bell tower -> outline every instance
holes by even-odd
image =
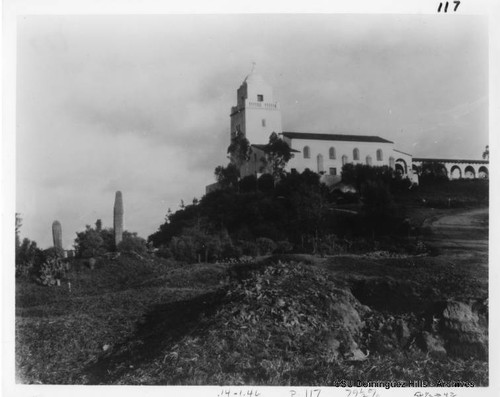
[[[252,71],[245,79],[237,91],[237,104],[231,108],[231,112],[230,117],[231,121],[230,132],[232,137],[237,130],[243,132],[251,144],[267,144],[271,133],[275,132],[278,134],[282,132],[281,117],[281,113],[279,103],[274,100],[273,91],[272,87],[266,83],[262,77],[254,71],[255,63]]]

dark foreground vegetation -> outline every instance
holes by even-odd
[[[432,220],[488,205],[488,180],[439,181],[431,179],[417,188],[384,169],[347,166],[343,172],[344,183],[355,188],[350,190],[327,189],[313,172],[285,175],[278,181],[267,176],[243,179],[167,215],[165,223],[146,241],[129,232],[120,247],[112,247],[111,231],[97,224],[76,235],[76,257],[63,259],[54,249],[41,251],[30,240],[19,242],[16,285],[16,365],[18,382],[52,384],[205,384],[334,385],[337,379],[404,381],[419,379],[435,382],[462,381],[484,386],[488,384],[488,257],[483,248],[450,249],[450,236],[432,229]],[[487,237],[487,214],[480,213],[479,226],[453,239],[460,242]]]

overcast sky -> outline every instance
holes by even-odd
[[[101,218],[105,227],[111,227],[115,190],[123,191],[125,228],[146,238],[162,224],[168,209],[177,210],[182,199],[188,203],[204,194],[206,184],[214,183],[213,170],[218,165],[226,164],[226,150],[229,143],[229,111],[236,101],[236,90],[256,62],[258,72],[273,86],[282,110],[283,129],[289,131],[377,135],[395,142],[396,148],[419,157],[436,157],[480,159],[488,138],[488,25],[484,17],[460,16],[444,19],[439,16],[343,15],[107,16],[26,16],[18,20],[16,208],[24,220],[20,235],[36,241],[42,249],[52,245],[51,224],[56,219],[62,223],[64,248],[71,248],[77,232]]]

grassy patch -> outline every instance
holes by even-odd
[[[70,272],[61,287],[47,287],[19,279],[16,288],[16,364],[18,377],[23,383],[66,384],[86,382],[80,371],[105,352],[133,336],[145,313],[155,304],[162,304],[193,297],[202,291],[216,288],[226,275],[223,266],[211,266],[208,271],[205,265],[194,265],[184,268],[174,263],[159,260],[141,261],[123,254],[115,261],[101,260],[92,272],[83,261],[73,261]],[[71,292],[66,284],[71,281]]]

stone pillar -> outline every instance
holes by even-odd
[[[62,230],[60,222],[56,220],[57,221],[54,221],[52,225],[53,243],[54,247],[60,250],[62,250]]]
[[[114,221],[113,226],[114,226],[115,248],[122,241],[123,233],[123,217],[124,213],[123,206],[122,193],[119,191],[117,191],[115,196],[114,209]]]

